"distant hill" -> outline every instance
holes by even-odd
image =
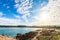
[[[32,26],[20,25],[15,26],[9,25],[0,25],[0,27],[11,27],[16,28],[17,27],[28,28],[50,28],[48,29],[52,28],[56,29],[60,29],[60,26]]]

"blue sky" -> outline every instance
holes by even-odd
[[[17,7],[16,9],[14,5],[18,4],[17,3],[15,3],[15,0],[0,0],[0,11],[3,12],[4,15],[5,13],[4,17],[9,18],[15,18],[14,15],[24,16],[23,15],[21,12],[20,15],[17,11]],[[48,0],[32,0],[33,3],[31,4],[32,6],[30,9],[29,7],[29,11],[35,10],[36,7],[36,10],[39,6],[40,7],[43,2],[46,2],[47,4]],[[19,5],[20,4],[22,3],[19,1],[18,3]],[[30,14],[32,15],[31,12]],[[31,0],[29,0],[29,1],[30,1]],[[28,3],[28,5],[29,5],[29,4]],[[37,4],[38,4],[38,5],[37,6]],[[33,13],[33,15],[34,15],[34,14]],[[19,2],[20,2],[20,3],[19,3]]]
[[[47,5],[52,6],[48,4],[51,4],[51,1],[50,0],[0,0],[0,19],[1,21],[0,21],[0,25],[29,25],[29,24],[34,24],[34,23],[37,23],[38,24],[38,20],[40,20],[42,18],[42,16],[45,16],[46,17],[47,16],[48,17],[47,15],[44,15],[48,13],[42,13],[42,12],[46,12],[44,10],[48,8],[48,10],[50,10]],[[41,14],[42,14],[41,18],[36,17],[39,15],[39,17],[40,17]],[[40,23],[42,22],[44,24],[43,22],[45,22],[44,20],[43,22],[42,21],[41,22],[39,21]],[[54,3],[54,0],[52,0],[53,3]],[[44,7],[47,7],[47,8],[44,8]],[[53,9],[51,9],[51,12]],[[54,6],[56,6],[53,4]],[[42,9],[43,11],[41,11]],[[55,1],[56,1],[56,0]],[[56,2],[57,3],[57,2]],[[44,8],[44,9],[43,9]],[[40,11],[41,11],[41,12]],[[37,19],[36,18],[37,18]],[[44,18],[43,18],[44,19]],[[51,18],[50,18],[51,19]],[[46,23],[45,23],[46,24]],[[48,23],[47,23],[48,24]],[[52,24],[52,23],[51,24]]]

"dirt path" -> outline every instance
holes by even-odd
[[[35,31],[38,32],[36,36],[32,39],[30,40],[38,40],[37,37],[40,36],[40,32],[42,31]]]
[[[37,35],[33,38],[30,40],[38,40],[37,37],[40,36],[40,32],[42,32],[42,30],[38,31],[36,31],[37,33]],[[58,32],[60,32],[60,30],[58,29],[54,29]],[[53,29],[48,29],[48,28],[45,30],[55,30]]]

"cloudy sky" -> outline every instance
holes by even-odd
[[[35,25],[39,26],[44,25],[60,25],[60,11],[59,13],[60,9],[60,0],[0,0],[0,25]]]

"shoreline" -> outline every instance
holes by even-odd
[[[6,40],[17,40],[17,39],[20,39],[23,40],[23,39],[26,39],[27,40],[27,39],[33,39],[33,40],[36,39],[35,37],[38,37],[39,35],[42,35],[41,33],[45,33],[45,32],[48,32],[50,36],[51,35],[51,33],[54,35],[55,34],[59,33],[60,36],[60,30],[58,31],[56,29],[49,29],[49,30],[48,29],[40,30],[40,29],[37,29],[38,30],[30,31],[31,32],[25,33],[25,34],[17,33],[15,37],[7,36],[8,35],[0,34],[0,40],[2,40],[2,39],[6,39]],[[32,36],[32,35],[34,35]],[[51,31],[51,32],[50,32]],[[36,35],[37,35],[37,36]],[[48,36],[49,37],[49,36]],[[2,37],[2,38],[1,38]]]

